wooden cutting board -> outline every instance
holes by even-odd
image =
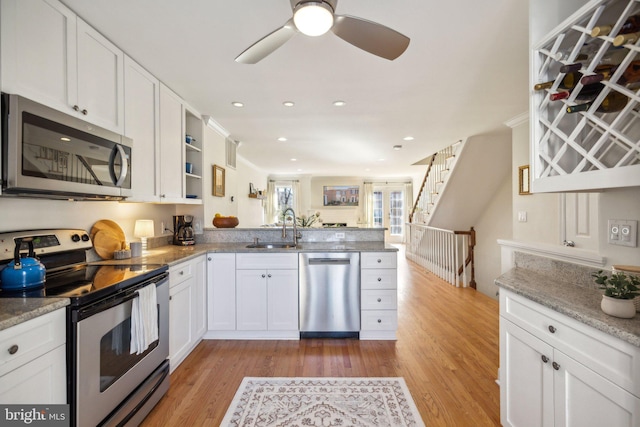
[[[103,219],[96,222],[93,226],[90,233],[91,240],[94,241],[95,236],[98,231],[106,230],[117,237],[121,243],[125,243],[125,235],[123,231],[119,225],[115,222],[107,219]]]
[[[95,233],[93,240],[94,249],[99,256],[103,259],[113,259],[114,255],[114,251],[121,249],[123,242],[119,237],[107,230],[100,230]]]

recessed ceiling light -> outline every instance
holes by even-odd
[[[296,170],[299,172],[303,171],[303,169],[300,169],[300,168]]]
[[[281,142],[286,142],[287,140],[287,138],[285,137],[280,137],[276,139]]]
[[[294,162],[298,160],[296,158],[292,158],[291,157],[290,161]]]
[[[233,103],[232,101],[232,105],[235,107],[239,107],[238,108],[244,107],[244,104],[242,102],[234,101]]]
[[[70,138],[66,137],[61,137],[60,140],[66,142],[70,142],[71,140]]]
[[[339,107],[346,105],[346,102],[344,101],[338,100],[333,102],[333,105]]]
[[[384,161],[386,160],[384,158],[381,158],[377,160],[381,162]]]
[[[397,151],[402,149],[402,145],[395,145],[394,144],[393,149]]]
[[[407,136],[402,139],[405,141],[410,141],[414,140],[414,137],[412,136]]]
[[[285,107],[292,107],[296,104],[294,102],[290,101],[287,101],[283,102],[283,104]]]

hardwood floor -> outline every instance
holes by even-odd
[[[398,287],[399,328],[397,341],[372,341],[317,339],[294,341],[203,341],[173,373],[169,391],[149,415],[142,426],[218,426],[244,376],[263,377],[313,376],[336,377],[389,377],[400,376],[404,378],[426,426],[499,426],[499,386],[495,383],[499,360],[498,302],[472,289],[455,288],[405,258],[401,248],[398,258]]]

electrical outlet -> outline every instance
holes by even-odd
[[[608,243],[614,245],[637,247],[637,220],[608,220],[608,226],[607,230],[608,238]]]
[[[335,235],[336,238],[339,239],[344,239],[345,237],[345,233],[343,232],[336,232]]]
[[[527,222],[527,212],[525,211],[519,211],[518,214],[518,222]]]

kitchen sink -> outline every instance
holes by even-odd
[[[247,248],[264,249],[293,249],[297,248],[297,246],[292,244],[282,243],[260,243],[256,244],[250,244],[246,246]]]

